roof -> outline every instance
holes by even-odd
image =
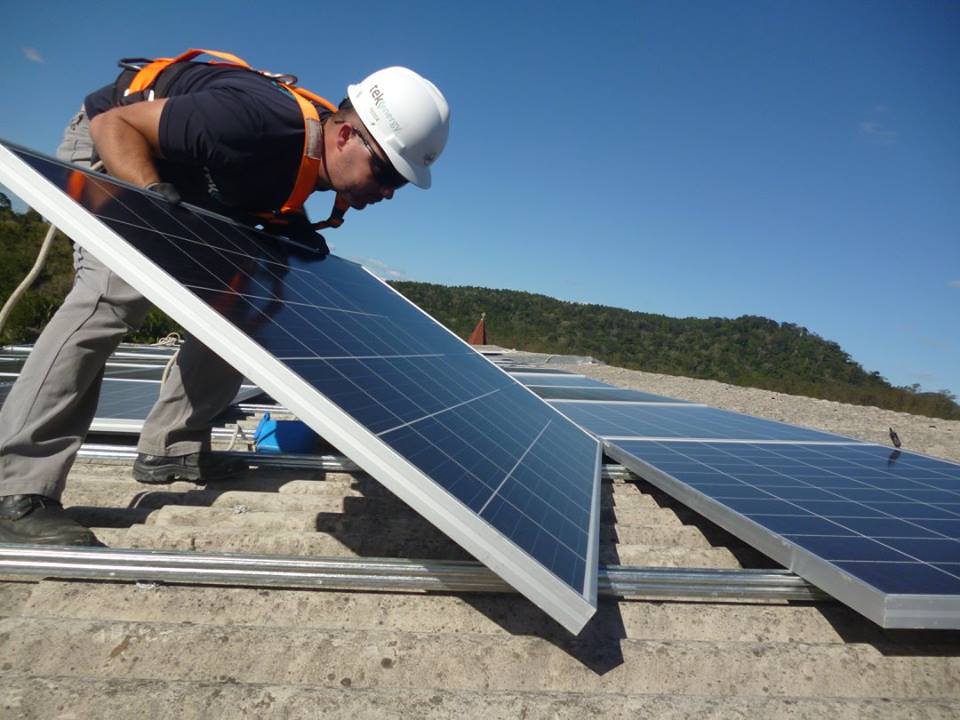
[[[16,717],[181,717],[508,718],[656,717],[954,718],[960,695],[960,632],[885,631],[836,602],[672,599],[602,600],[596,618],[575,639],[519,595],[475,595],[263,589],[68,581],[16,582],[0,582],[0,709]],[[74,516],[97,526],[97,534],[111,546],[234,551],[247,553],[455,559],[466,555],[367,475],[275,468],[253,469],[244,477],[204,489],[179,483],[156,490],[132,482],[129,460],[79,460],[72,471],[64,501]],[[771,561],[635,477],[604,481],[600,560],[608,563],[684,567],[769,567]],[[887,420],[865,409],[697,381],[596,366],[577,366],[575,371],[645,390],[747,411],[872,440]],[[907,448],[960,459],[960,424],[898,415],[896,427]],[[824,423],[810,408],[823,407]]]

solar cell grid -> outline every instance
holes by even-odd
[[[159,381],[127,382],[111,378],[103,381],[96,411],[96,418],[92,430],[96,431],[102,429],[97,421],[108,420],[144,420],[159,395]],[[0,383],[0,407],[4,404],[13,382]],[[111,425],[111,430],[118,430]]]
[[[159,396],[160,386],[160,381],[128,382],[104,379],[96,412],[98,418],[127,419],[145,419]]]
[[[105,368],[104,377],[109,378],[127,378],[132,379],[155,380],[159,381],[163,375],[164,365],[160,364],[136,367],[113,363],[108,363]],[[0,362],[0,377],[15,377],[19,375],[26,360],[26,356],[15,358],[7,358],[5,362]]]
[[[110,180],[86,174],[83,203],[104,224],[178,282],[141,266],[144,262],[127,247],[111,244],[109,258],[114,269],[241,369],[348,455],[574,632],[594,611],[596,589],[599,487],[599,446],[595,441],[362,268],[332,255],[326,258],[209,214],[174,207]],[[96,255],[104,233],[88,220],[53,204],[42,209]],[[63,188],[73,170],[31,153],[17,150],[19,156]]]
[[[713,408],[692,404],[681,406],[661,404],[605,403],[579,403],[554,400],[551,404],[580,426],[603,438],[629,438],[633,437],[701,439],[726,439],[745,440],[851,442],[849,439],[827,433]]]
[[[565,375],[532,374],[522,373],[512,373],[512,376],[521,383],[528,386],[551,387],[612,388],[613,386],[584,376],[571,374]]]
[[[883,625],[894,627],[960,627],[960,465],[911,453],[868,444],[836,445],[699,443],[623,440],[611,442],[608,452],[672,494],[757,547]],[[863,582],[852,585],[848,574]],[[898,595],[917,595],[914,601]]]
[[[635,402],[689,404],[685,401],[676,400],[666,397],[634,390],[611,387],[548,387],[528,385],[539,397],[549,400],[569,400],[603,402]]]
[[[143,423],[159,397],[161,384],[158,373],[156,380],[147,380],[111,377],[104,378],[100,391],[95,416],[89,431],[95,433],[138,434],[142,429]],[[242,386],[232,404],[244,402],[262,395],[262,391],[254,386]],[[4,404],[13,381],[0,383],[0,407]],[[235,419],[236,411],[228,408],[216,421],[225,422]]]
[[[557,368],[531,366],[527,366],[499,358],[495,358],[494,363],[512,375],[522,374],[525,375],[539,374],[548,375],[570,375],[570,372]]]

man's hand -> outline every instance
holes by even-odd
[[[171,183],[161,181],[152,183],[146,186],[145,190],[161,195],[167,202],[173,205],[178,205],[181,201],[181,197],[175,186]]]
[[[284,236],[291,240],[314,249],[322,257],[326,257],[330,252],[324,237],[314,229],[305,214],[299,213],[292,213],[283,216],[276,222],[265,224],[265,231],[271,234]]]

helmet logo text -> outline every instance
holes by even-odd
[[[369,92],[375,106],[384,116],[390,128],[395,132],[399,132],[401,128],[401,124],[397,120],[392,113],[386,103],[383,91],[375,84],[370,88]]]

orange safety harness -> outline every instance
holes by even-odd
[[[322,97],[296,85],[296,76],[277,74],[255,69],[242,59],[230,53],[203,49],[191,49],[174,58],[161,58],[151,61],[139,68],[128,86],[123,92],[124,98],[138,93],[148,100],[153,100],[158,79],[163,72],[175,64],[188,62],[203,54],[219,58],[220,62],[213,60],[210,64],[233,66],[254,72],[270,79],[286,91],[297,103],[304,118],[304,147],[296,179],[291,193],[277,213],[268,214],[271,220],[285,222],[284,215],[304,213],[304,203],[314,189],[321,164],[321,156],[311,153],[317,142],[322,139],[322,126],[314,102],[336,113],[337,107]],[[350,205],[338,192],[330,217],[325,221],[311,224],[315,229],[336,228],[343,224],[343,217]],[[122,60],[121,66],[128,67]]]

